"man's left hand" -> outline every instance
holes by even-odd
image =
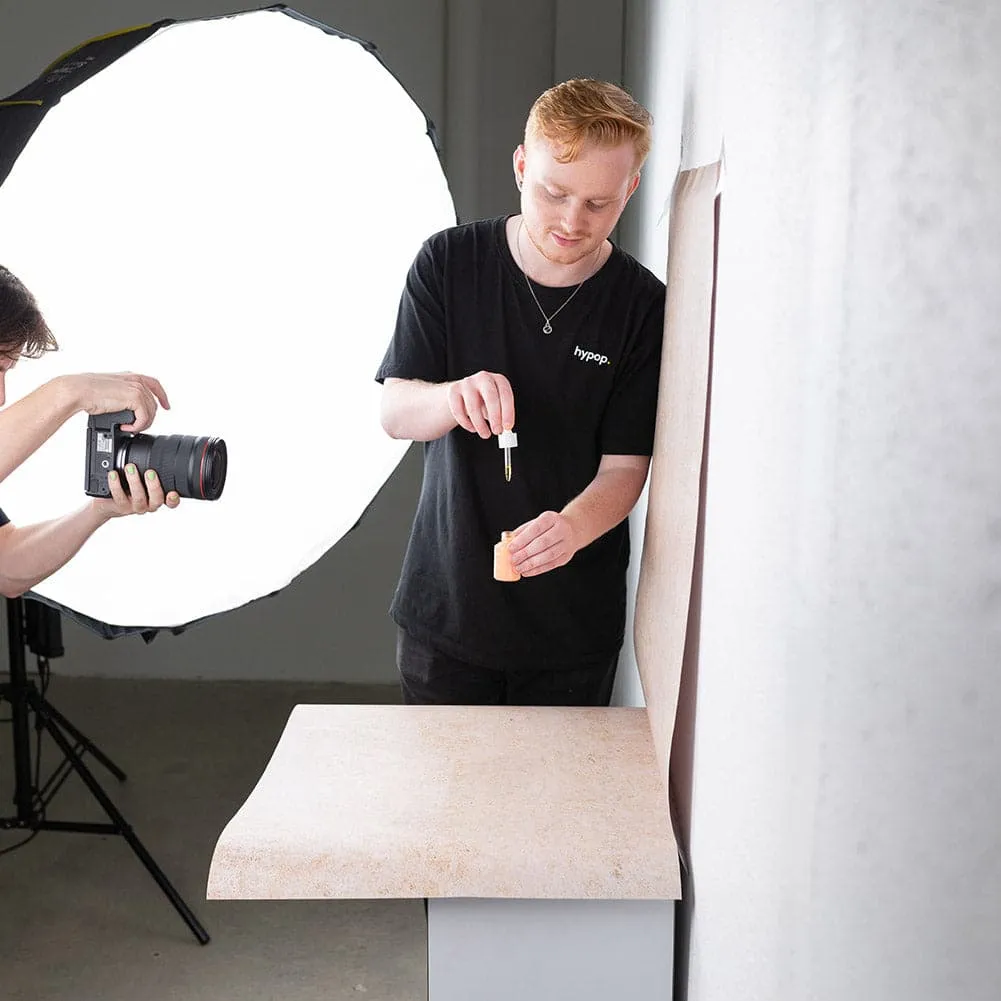
[[[530,521],[523,524],[514,531],[508,547],[513,568],[524,577],[540,575],[568,563],[580,547],[576,540],[572,522],[564,514],[553,511],[546,511]]]

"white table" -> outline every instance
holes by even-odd
[[[645,709],[514,707],[300,705],[293,710],[273,755],[254,790],[220,835],[210,867],[207,894],[210,899],[397,898],[427,898],[429,1001],[549,1001],[565,997],[580,1001],[654,1001],[671,997],[673,903],[680,895],[677,850]]]

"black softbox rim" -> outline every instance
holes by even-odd
[[[413,96],[386,63],[375,44],[334,28],[285,4],[277,4],[216,15],[185,18],[168,18],[111,32],[91,39],[70,50],[46,68],[34,81],[0,101],[0,185],[4,182],[33,134],[47,113],[68,93],[166,26],[199,21],[221,20],[262,11],[280,12],[333,36],[357,43],[378,60],[383,69],[392,76],[413,101]],[[437,131],[428,114],[420,108],[425,120],[427,134],[440,161],[442,153]]]

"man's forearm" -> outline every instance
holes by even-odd
[[[429,441],[439,438],[457,426],[457,422],[450,409],[448,401],[449,383],[430,383],[417,380],[394,380],[387,379],[383,389],[381,408],[381,420],[384,430],[393,438],[417,441]]]
[[[0,528],[0,592],[9,597],[20,595],[54,573],[70,560],[97,529],[109,519],[93,502],[89,503],[74,513],[53,520],[23,527],[7,526]]]
[[[5,479],[47,440],[79,409],[68,380],[58,377],[41,386],[25,397],[0,412],[0,483]]]
[[[575,548],[579,550],[592,543],[626,518],[641,494],[646,477],[646,468],[623,467],[600,470],[588,486],[562,509],[561,514],[572,524]]]

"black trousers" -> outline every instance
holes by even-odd
[[[397,660],[404,703],[415,705],[445,704],[452,705],[609,706],[618,660],[618,653],[607,662],[582,668],[556,669],[508,669],[503,671],[483,668],[450,657],[421,642],[400,627],[397,637]]]

